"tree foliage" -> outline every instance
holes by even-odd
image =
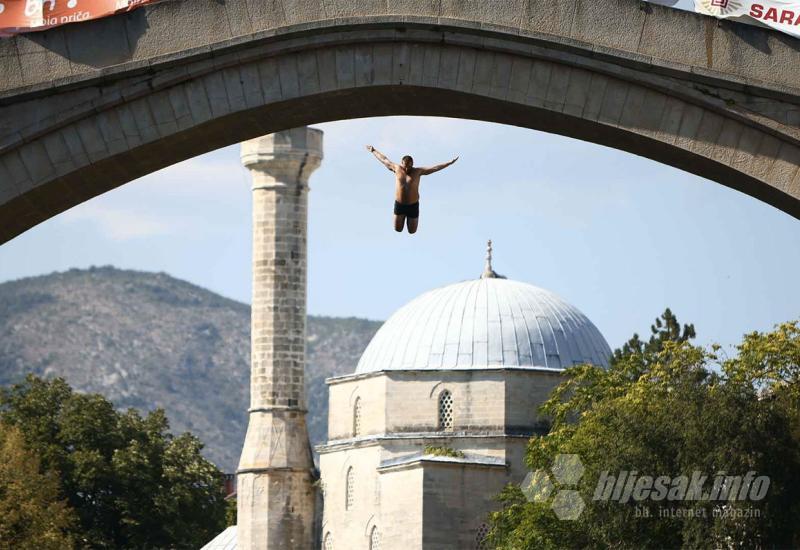
[[[74,514],[59,494],[59,483],[55,472],[41,472],[39,459],[34,453],[30,452],[19,429],[0,422],[0,549],[4,550],[33,548],[45,550],[60,550],[72,548],[74,544],[70,532],[75,520]]]
[[[75,393],[63,379],[44,380],[31,375],[22,383],[0,391],[0,420],[17,427],[24,436],[26,444],[39,458],[41,471],[49,475],[57,472],[60,492],[78,517],[70,532],[79,546],[93,548],[197,548],[209,540],[225,526],[225,510],[220,471],[199,454],[203,444],[191,434],[172,436],[164,410],[157,409],[144,416],[132,408],[124,412],[116,411],[111,403],[100,395]]]
[[[549,434],[531,439],[525,459],[530,470],[548,469],[557,454],[578,454],[586,470],[576,487],[587,506],[575,521],[557,519],[551,508],[552,499],[529,503],[518,486],[509,485],[498,498],[504,507],[492,515],[491,543],[501,549],[585,547],[592,548],[777,548],[800,546],[800,431],[800,329],[797,323],[782,324],[772,332],[747,334],[733,358],[720,357],[718,345],[708,350],[689,344],[695,330],[690,324],[682,329],[668,309],[647,345],[634,338],[615,355],[609,370],[583,364],[566,370],[566,379],[542,406],[542,412],[553,420]],[[770,478],[769,490],[764,500],[628,500],[593,500],[602,473],[618,474],[623,471],[653,476],[691,476],[695,471],[713,478],[719,473],[744,476],[749,470]],[[693,517],[679,517],[689,509],[696,510]]]

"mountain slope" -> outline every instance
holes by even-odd
[[[16,382],[29,372],[45,376],[62,376],[77,390],[102,393],[120,408],[135,407],[142,409],[165,408],[174,432],[192,431],[206,443],[205,454],[225,471],[234,471],[246,428],[246,412],[249,402],[249,307],[162,273],[146,273],[105,267],[63,272],[0,284],[0,385]],[[309,408],[309,429],[312,445],[324,441],[327,431],[327,377],[353,372],[359,357],[381,323],[353,318],[309,317],[307,333],[307,385]]]

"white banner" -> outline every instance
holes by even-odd
[[[722,19],[734,19],[739,22],[772,28],[796,37],[800,37],[800,0],[694,0],[694,12]],[[684,2],[677,0],[647,0],[654,3],[681,8],[686,7],[691,10]]]

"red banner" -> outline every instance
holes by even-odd
[[[20,33],[41,30],[70,23],[79,22],[95,19],[131,10],[157,0],[0,0],[0,36],[9,36]]]

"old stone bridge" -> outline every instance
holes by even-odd
[[[506,123],[579,138],[645,156],[730,186],[800,218],[800,70],[800,42],[772,31],[730,23],[631,0],[166,0],[124,15],[0,40],[0,243],[85,200],[168,165],[223,146],[287,128],[333,120],[382,115],[438,115]]]

